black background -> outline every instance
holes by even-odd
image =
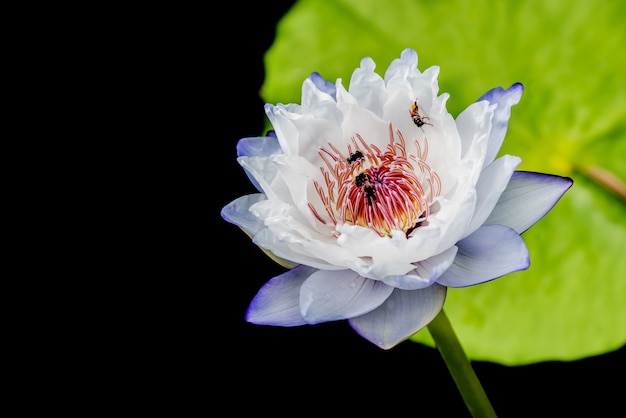
[[[264,77],[263,55],[273,41],[277,23],[294,1],[276,1],[249,5],[235,2],[220,5],[224,23],[211,28],[209,38],[200,52],[210,60],[210,83],[224,93],[206,100],[218,103],[223,112],[211,110],[212,118],[225,118],[220,124],[221,128],[207,132],[212,155],[219,157],[220,171],[219,178],[209,173],[211,211],[209,218],[211,235],[218,234],[222,241],[217,248],[210,247],[209,265],[209,298],[213,309],[208,324],[197,318],[198,332],[209,339],[206,356],[202,361],[208,363],[207,381],[210,386],[210,410],[223,403],[229,415],[239,412],[287,416],[377,413],[385,416],[407,412],[411,416],[469,417],[467,410],[439,354],[435,349],[407,341],[388,351],[381,350],[357,335],[344,321],[297,328],[266,327],[245,323],[244,316],[247,305],[263,283],[284,270],[264,255],[237,227],[222,220],[219,214],[221,208],[235,198],[255,191],[236,160],[235,143],[243,137],[260,135],[263,131],[264,113],[259,91]],[[499,417],[625,416],[626,370],[621,362],[626,353],[624,348],[615,352],[571,362],[549,362],[512,367],[486,362],[472,363]],[[211,39],[218,36],[216,44],[224,50],[212,50]]]

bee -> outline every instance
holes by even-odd
[[[362,161],[364,158],[363,154],[358,150],[351,154],[347,160],[349,164],[351,164],[358,161]]]
[[[362,174],[358,174],[355,178],[355,182],[356,186],[360,188],[363,187],[366,183],[371,184],[369,181],[369,175],[368,175],[364,173],[360,173]]]
[[[375,193],[375,188],[373,184],[369,175],[364,173],[360,173],[355,178],[355,182],[356,186],[362,190],[365,195],[367,199],[368,204],[371,205],[373,201],[376,198]]]
[[[367,201],[370,206],[372,205],[373,199],[374,201],[376,197],[375,194],[375,189],[373,185],[368,185],[363,188],[363,190],[367,198]]]
[[[424,125],[426,125],[434,126],[430,123],[424,121],[430,117],[425,116],[420,116],[419,111],[418,105],[417,104],[417,100],[415,100],[413,104],[411,106],[410,114],[415,125],[420,128]]]

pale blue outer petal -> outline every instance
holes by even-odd
[[[488,143],[488,148],[484,164],[485,166],[494,160],[502,145],[506,133],[511,112],[511,107],[519,102],[524,89],[522,83],[516,83],[505,90],[500,87],[492,89],[480,97],[477,101],[486,100],[491,104],[497,104],[492,122],[492,128]]]
[[[299,299],[301,286],[308,277],[316,271],[316,269],[301,265],[271,279],[263,285],[251,302],[246,313],[245,320],[251,323],[263,325],[286,326],[297,326],[306,324],[300,313]]]
[[[414,290],[423,288],[429,286],[436,281],[443,272],[447,270],[454,260],[457,253],[457,247],[453,246],[444,252],[417,263],[415,269],[404,275],[388,276],[384,277],[382,281],[393,287],[405,290]]]
[[[238,141],[236,149],[238,157],[245,157],[268,156],[280,153],[282,152],[279,142],[275,136],[269,137],[254,137],[244,138]],[[258,191],[263,191],[260,184],[248,170],[246,167],[243,167],[248,178]]]
[[[523,270],[529,267],[529,256],[527,248],[522,238],[511,228],[501,225],[485,225],[466,238],[456,243],[459,248],[458,253],[452,265],[443,274],[437,282],[442,285],[450,287],[465,287],[489,281],[515,271]]]
[[[486,220],[484,224],[502,224],[510,227],[520,234],[528,229],[543,217],[546,213],[550,211],[567,190],[572,186],[573,182],[571,178],[548,174],[524,171],[515,171],[506,189],[502,194],[494,209]]]
[[[303,284],[300,291],[300,312],[305,321],[310,324],[346,319],[366,313],[380,306],[389,296],[394,289],[379,281],[367,279],[350,270],[318,270],[309,277]]]
[[[389,349],[400,343],[431,322],[442,309],[446,295],[447,288],[436,283],[423,289],[409,291],[396,289],[386,301],[378,308],[364,315],[347,320],[359,335],[383,349]]]
[[[221,209],[221,215],[224,220],[238,226],[253,236],[255,235],[265,228],[263,220],[258,217],[253,215],[249,210],[251,206],[261,201],[266,200],[266,196],[260,193],[258,194],[244,195],[234,200]]]
[[[471,221],[463,237],[470,235],[483,224],[496,205],[501,195],[506,188],[517,166],[521,163],[521,159],[516,156],[504,155],[485,167],[480,176],[476,185],[477,200],[473,216]]]
[[[317,89],[327,94],[336,100],[336,87],[335,83],[326,80],[317,72],[313,72],[309,77]]]
[[[280,145],[276,137],[272,136],[266,136],[264,137],[253,137],[243,138],[238,141],[236,148],[237,152],[237,156],[268,156],[280,153],[282,152]]]

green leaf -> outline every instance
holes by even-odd
[[[623,182],[626,176],[626,62],[624,58],[626,1],[572,2],[567,0],[494,1],[419,1],[339,0],[331,1],[300,0],[278,24],[276,40],[265,55],[266,79],[261,90],[262,99],[271,103],[299,103],[302,81],[315,70],[330,81],[341,77],[347,88],[352,72],[366,55],[373,58],[381,76],[390,62],[409,46],[418,52],[420,70],[436,65],[440,67],[439,91],[451,93],[448,108],[454,116],[491,88],[521,82],[526,87],[520,103],[513,108],[508,132],[501,153],[516,154],[524,160],[518,168],[573,177],[574,185],[550,213],[523,235],[531,255],[531,268],[482,285],[449,291],[445,309],[469,357],[512,365],[551,360],[571,360],[612,351],[626,344],[626,203],[584,173],[587,166],[599,166],[612,172]],[[411,338],[417,342],[433,345],[426,329]]]

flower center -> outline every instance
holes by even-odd
[[[394,133],[391,123],[389,129],[389,142],[384,152],[372,144],[368,144],[359,133],[352,137],[352,143],[348,145],[348,156],[342,154],[333,144],[329,144],[330,149],[322,148],[319,153],[326,166],[320,168],[325,180],[324,186],[315,180],[314,186],[323,203],[328,218],[322,217],[312,204],[308,205],[318,220],[324,224],[341,222],[371,228],[381,236],[391,236],[391,230],[402,230],[408,238],[411,233],[425,222],[430,212],[429,206],[441,191],[441,184],[438,176],[426,163],[428,144],[424,137],[423,148],[418,141],[414,140],[416,155],[407,155],[404,138],[399,130]]]

